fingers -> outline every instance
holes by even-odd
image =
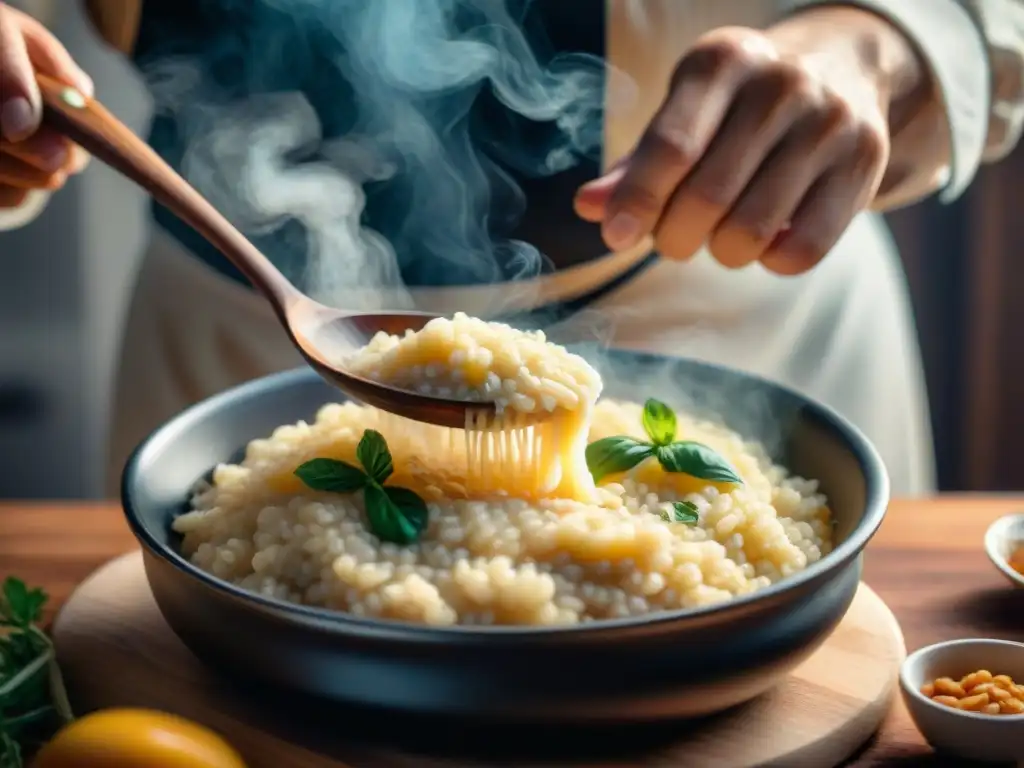
[[[23,204],[28,196],[28,190],[0,185],[0,210],[17,208]]]
[[[41,116],[41,102],[34,76],[34,70],[27,51],[19,13],[4,4],[0,4],[0,136],[12,142],[21,140],[32,134],[38,127]]]
[[[743,192],[765,159],[790,128],[806,111],[812,85],[791,68],[769,64],[762,74],[739,90],[732,110],[702,159],[674,193],[658,228],[656,240],[658,251],[668,258],[687,259],[697,252]]]
[[[16,143],[0,140],[0,155],[6,155],[15,157],[34,166],[40,170],[51,172],[61,169],[70,159],[70,145],[68,141],[56,133],[45,128],[41,128],[28,138]]]
[[[42,112],[40,95],[36,83],[36,73],[43,73],[74,86],[90,97],[93,92],[93,82],[75,63],[63,45],[36,20],[0,2],[0,184],[3,205],[8,208],[19,198],[23,198],[22,191],[34,188],[53,190],[63,185],[68,174],[79,173],[88,163],[88,154],[53,131],[40,125]]]
[[[91,79],[79,68],[63,45],[38,21],[0,2],[0,137],[12,143],[17,143],[34,134],[39,126],[42,112],[41,99],[35,79],[36,72],[45,74],[76,87],[91,97],[94,87]]]
[[[869,203],[876,191],[886,164],[887,144],[883,131],[858,122],[847,107],[838,102],[811,115],[794,130],[766,162],[737,203],[717,228],[709,243],[711,254],[723,265],[736,270],[759,260],[771,271],[781,274],[797,274],[812,267],[823,258],[855,215]],[[837,191],[836,184],[846,184],[846,188]],[[808,219],[808,215],[824,217],[820,220]]]
[[[633,246],[655,230],[675,189],[702,156],[718,130],[732,104],[736,91],[756,63],[771,55],[770,51],[756,45],[746,45],[747,40],[761,40],[752,33],[749,37],[733,35],[731,30],[720,30],[696,45],[677,67],[668,96],[641,139],[627,166],[624,174],[610,195],[603,220],[602,233],[607,245],[614,250],[623,250]]]
[[[87,167],[90,157],[85,150],[53,131],[43,127],[27,139],[14,144],[0,140],[0,154],[10,155],[44,171],[51,172],[63,170],[69,174],[78,174]]]
[[[21,14],[21,23],[27,53],[36,71],[73,86],[90,98],[94,95],[94,82],[75,62],[71,55],[59,40],[37,20],[27,15]]]
[[[878,150],[873,140],[861,137],[859,144],[868,143],[870,147],[863,147],[825,174],[811,186],[793,215],[789,229],[772,243],[759,259],[765,268],[779,275],[796,275],[807,271],[823,259],[839,240],[852,218],[870,202],[881,180],[878,163],[870,160]]]
[[[0,155],[0,185],[14,188],[55,190],[61,188],[66,181],[67,175],[64,171],[46,172],[12,156]]]
[[[808,190],[837,160],[854,139],[837,120],[818,114],[812,114],[798,124],[766,160],[724,219],[719,222],[708,243],[709,249],[716,260],[728,268],[739,269],[759,260],[775,238],[789,223]]]
[[[778,274],[795,274],[810,268],[826,254],[855,215],[872,201],[889,160],[888,128],[881,92],[844,71],[809,65],[805,55],[786,49],[756,30],[725,28],[704,37],[679,64],[668,95],[635,150],[622,166],[580,189],[574,205],[583,219],[601,223],[603,237],[612,250],[628,249],[653,233],[658,251],[668,258],[687,259],[707,243],[713,257],[727,268],[739,269],[757,261]]]

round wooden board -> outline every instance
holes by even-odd
[[[242,695],[197,661],[166,625],[148,589],[140,552],[122,556],[99,569],[77,589],[58,615],[53,635],[74,708],[79,713],[112,706],[148,707],[176,713],[221,731],[243,754],[251,768],[401,768],[407,766],[471,768],[466,757],[448,759],[390,752],[346,742],[341,721],[311,737],[311,729],[284,724],[277,714],[292,710],[287,702],[259,702],[250,694]],[[628,754],[583,762],[567,759],[516,760],[483,758],[476,765],[515,767],[575,764],[603,768],[644,768],[685,766],[689,768],[734,768],[811,766],[825,768],[842,763],[875,732],[890,707],[905,646],[897,621],[882,600],[863,583],[847,615],[825,644],[777,688],[749,704],[689,727],[685,724],[658,725],[660,736],[652,742],[642,738],[630,743]],[[400,716],[392,716],[395,730],[403,727]]]

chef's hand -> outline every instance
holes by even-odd
[[[870,204],[883,177],[889,154],[888,110],[895,91],[907,92],[920,77],[916,55],[899,33],[881,18],[857,9],[830,7],[800,13],[765,31],[743,28],[722,28],[703,36],[678,64],[667,96],[633,153],[601,178],[580,188],[575,203],[579,216],[600,223],[607,246],[622,251],[653,234],[658,252],[671,259],[688,259],[706,243],[715,259],[728,268],[740,268],[757,261],[776,274],[793,275],[809,270],[829,252],[855,215]]]
[[[63,186],[68,176],[79,172],[85,167],[88,157],[83,150],[49,129],[40,128],[41,100],[35,80],[36,71],[74,86],[91,97],[93,90],[93,82],[75,63],[62,44],[36,20],[0,1],[0,209],[18,207],[33,189],[55,190]]]

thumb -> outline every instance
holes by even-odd
[[[5,4],[0,1],[0,137],[11,142],[17,142],[26,138],[35,132],[39,126],[41,118],[41,100],[21,27],[13,11]]]

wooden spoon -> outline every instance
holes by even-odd
[[[421,328],[436,315],[414,312],[354,313],[328,307],[299,292],[255,246],[133,132],[93,98],[88,98],[75,89],[43,75],[36,75],[44,105],[43,122],[131,180],[192,227],[228,258],[269,302],[301,355],[323,378],[354,399],[410,419],[455,428],[465,428],[467,412],[494,411],[494,404],[444,399],[393,388],[355,375],[341,367],[345,358],[366,344],[377,331],[398,334]]]

